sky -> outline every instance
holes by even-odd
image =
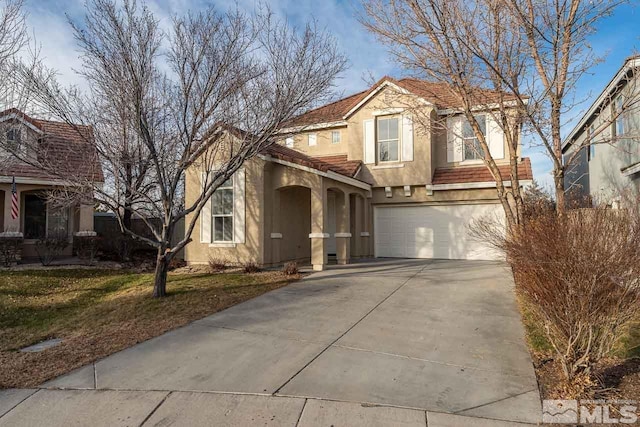
[[[267,2],[274,12],[294,25],[300,26],[312,19],[316,20],[320,27],[332,33],[349,61],[349,68],[336,83],[338,91],[346,96],[367,88],[370,81],[378,79],[385,75],[400,77],[404,74],[382,45],[357,22],[357,5],[351,0],[271,0]],[[568,134],[581,115],[591,104],[622,65],[625,58],[640,50],[640,1],[634,0],[632,5],[625,5],[618,8],[613,15],[600,21],[597,33],[591,37],[590,43],[596,55],[603,58],[602,62],[593,68],[581,80],[574,97],[581,102],[565,118],[563,134]],[[84,0],[26,0],[27,21],[47,65],[57,70],[60,82],[66,85],[81,83],[74,72],[81,65],[67,17],[77,22],[83,18]],[[215,1],[193,0],[147,0],[147,4],[164,26],[170,26],[172,16],[189,10],[196,11],[211,5],[220,11],[238,6],[241,10],[252,11],[256,5],[255,0],[221,0]],[[535,145],[534,141],[524,140],[523,145],[523,155],[531,158],[535,178],[543,187],[552,190],[551,162],[541,147]]]

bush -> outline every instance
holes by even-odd
[[[295,261],[291,261],[284,264],[282,271],[285,275],[289,275],[290,276],[299,274],[299,269],[298,265]]]
[[[592,367],[610,352],[640,308],[640,222],[637,215],[624,211],[597,208],[576,210],[560,216],[552,212],[538,215],[523,225],[518,233],[503,240],[502,247],[515,272],[517,288],[541,322],[567,380],[590,374]]]
[[[86,235],[88,236],[74,236],[74,241],[75,251],[79,259],[91,265],[95,260],[97,252],[98,244],[98,237],[96,236]]]
[[[223,258],[209,256],[208,261],[209,269],[211,273],[217,273],[226,270],[228,267],[228,262]]]
[[[65,234],[51,236],[37,240],[35,244],[35,249],[42,266],[49,266],[55,258],[59,256],[69,244],[68,236]]]
[[[534,180],[532,185],[527,187],[523,194],[523,215],[526,220],[542,215],[553,213],[555,210],[555,202],[551,195],[544,189],[538,185]]]
[[[16,235],[17,236],[0,236],[0,261],[4,267],[9,267],[15,264],[19,261],[21,251],[21,247],[23,243],[23,239],[21,235],[20,236]]]
[[[250,261],[243,264],[243,271],[246,273],[256,273],[260,271],[260,267],[259,266],[256,262]]]

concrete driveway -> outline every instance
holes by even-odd
[[[502,264],[488,262],[394,260],[355,264],[322,272],[113,355],[46,384],[38,391],[19,390],[0,392],[0,425],[43,422],[49,425],[58,423],[144,425],[193,424],[354,425],[416,425],[443,426],[466,425],[489,426],[539,422],[540,402],[533,367],[524,342],[523,330],[515,304],[510,273]]]

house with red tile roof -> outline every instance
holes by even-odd
[[[18,236],[23,238],[22,257],[37,257],[35,245],[38,240],[54,236],[67,238],[71,244],[74,235],[89,235],[93,233],[93,216],[94,208],[91,203],[75,203],[69,206],[53,206],[48,199],[48,194],[69,184],[64,176],[82,177],[91,182],[103,182],[104,178],[92,136],[92,132],[89,127],[33,118],[14,108],[0,112],[0,129],[4,143],[0,149],[0,236]],[[70,243],[63,255],[71,255],[72,247]],[[46,158],[46,168],[34,166],[43,163]],[[33,162],[23,160],[34,157]],[[13,150],[8,150],[9,144]]]
[[[474,219],[486,216],[505,218],[497,196],[495,180],[483,161],[470,127],[459,110],[459,102],[446,85],[408,78],[398,79],[385,77],[366,90],[319,107],[294,118],[283,126],[278,141],[247,162],[233,178],[218,189],[201,213],[193,236],[199,236],[184,249],[187,263],[206,263],[208,259],[276,265],[292,260],[312,263],[315,270],[322,270],[331,259],[342,265],[355,258],[378,257],[469,259],[492,259],[497,256],[487,245],[472,238],[470,231]],[[478,89],[473,92],[479,105],[476,119],[485,133],[491,153],[503,176],[509,176],[508,148],[501,130],[487,110],[505,95],[493,91]],[[192,173],[186,180],[187,205],[199,195],[201,178]],[[521,185],[531,184],[533,177],[529,158],[519,158],[518,171]]]

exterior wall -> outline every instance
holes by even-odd
[[[192,213],[185,218],[185,228],[195,220],[195,224],[192,234],[192,242],[185,246],[185,261],[194,264],[206,264],[209,258],[223,260],[232,264],[245,263],[251,261],[261,264],[263,263],[264,186],[264,161],[258,158],[254,158],[244,163],[245,177],[245,242],[224,244],[201,242],[201,218]],[[201,170],[195,167],[187,171],[185,186],[185,203],[188,207],[198,198],[201,179]]]
[[[397,162],[385,162],[381,164],[363,164],[360,178],[376,187],[412,185],[424,185],[430,183],[433,173],[431,154],[431,133],[424,121],[414,117],[413,124],[413,161],[405,161],[401,159]],[[379,115],[373,114],[386,110],[397,108],[415,107],[416,102],[414,97],[407,95],[399,95],[392,90],[385,88],[365,104],[348,119],[348,159],[364,161],[364,120],[374,119],[380,117],[400,116],[401,113],[395,114]],[[424,106],[424,117],[430,117],[433,107]],[[402,133],[400,125],[399,136],[399,152],[402,153]]]
[[[20,201],[20,214],[19,218],[15,220],[11,218],[11,183],[4,183],[0,185],[0,194],[4,197],[0,204],[2,216],[2,231],[17,231],[24,232],[24,205],[25,195],[47,191],[55,188],[55,186],[47,185],[21,184],[16,185]],[[72,243],[73,234],[79,231],[93,231],[93,205],[77,205],[69,208],[69,239],[70,245],[63,251],[62,256],[72,256]],[[23,247],[22,258],[33,258],[37,257],[36,247],[35,249],[36,239],[25,239]]]
[[[467,203],[471,202],[484,203],[499,203],[496,190],[492,188],[482,189],[456,190],[447,190],[433,191],[433,195],[428,195],[424,186],[415,186],[411,188],[411,197],[404,196],[404,189],[400,187],[392,189],[392,197],[388,198],[385,193],[383,188],[374,188],[372,192],[373,196],[371,200],[372,204],[377,205],[408,204],[412,204]]]
[[[347,126],[338,127],[314,130],[304,130],[300,133],[293,136],[294,142],[294,147],[289,147],[304,153],[310,156],[318,157],[338,155],[344,155],[348,154],[349,134]],[[339,143],[332,143],[332,131],[339,131],[341,136]],[[309,134],[316,134],[316,146],[309,146]]]
[[[577,134],[572,143],[573,146],[579,146],[585,143],[588,136],[587,130],[592,124],[596,130],[603,126],[605,128],[594,137],[595,144],[591,148],[592,155],[588,154],[589,148],[583,148],[584,153],[578,156],[576,168],[582,171],[586,168],[588,173],[588,184],[582,194],[589,194],[595,203],[611,205],[626,204],[636,206],[640,197],[640,174],[636,173],[626,177],[620,170],[640,162],[640,143],[636,140],[640,129],[640,112],[636,109],[629,113],[629,119],[628,123],[636,127],[631,136],[636,138],[620,139],[615,134],[615,122],[612,123],[612,105],[608,105],[603,108],[601,113],[591,119],[581,132]],[[575,184],[578,177],[573,176],[566,181],[565,189]],[[570,147],[565,157],[572,152]]]

